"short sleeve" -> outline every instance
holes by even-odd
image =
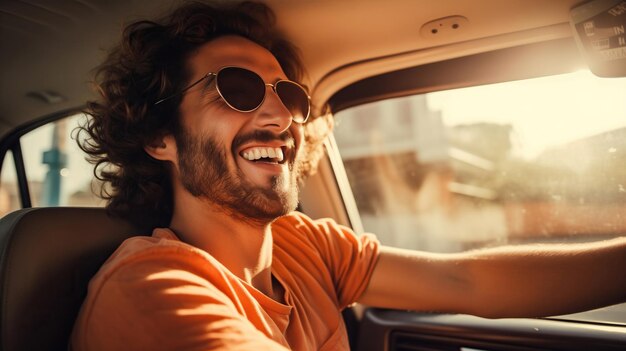
[[[357,301],[366,289],[376,264],[379,250],[379,243],[374,235],[368,234],[358,236],[349,228],[338,224],[332,219],[313,220],[301,213],[293,213],[291,219],[296,221],[296,227],[305,234],[310,242],[319,253],[325,267],[331,276],[337,296],[339,308],[343,308]]]

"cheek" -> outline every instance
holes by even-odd
[[[209,113],[205,113],[203,116],[201,121],[194,126],[191,127],[193,132],[210,136],[213,140],[217,141],[220,146],[225,148],[227,152],[232,152],[232,143],[235,138],[241,131],[243,125],[244,119],[239,116],[223,111],[219,108],[215,108]]]
[[[297,124],[293,123],[292,124],[290,128],[290,131],[299,149],[302,149],[305,143],[304,132],[304,128],[301,124]]]

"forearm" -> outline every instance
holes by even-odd
[[[622,302],[626,300],[626,237],[597,243],[557,245],[536,245],[514,246],[480,250],[456,254],[436,254],[386,247],[382,247],[378,262],[367,289],[358,301],[367,305],[389,308],[472,314],[489,318],[543,316],[569,313]]]
[[[565,314],[626,301],[626,237],[602,242],[566,245],[539,245],[502,248],[465,253],[461,260],[470,281],[469,290],[466,295],[468,313],[489,317],[526,317]]]
[[[444,254],[424,252],[383,246],[380,250],[380,254],[375,268],[366,290],[358,302],[375,307],[435,312],[468,313],[467,302],[463,297],[469,286],[468,275],[461,264],[462,254]]]

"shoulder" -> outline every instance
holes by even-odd
[[[303,253],[307,251],[314,251],[323,257],[325,261],[334,261],[338,257],[345,255],[352,255],[363,250],[366,247],[372,247],[375,252],[379,244],[374,235],[368,234],[358,236],[353,232],[351,228],[341,225],[332,219],[328,218],[314,220],[304,214],[297,212],[293,212],[278,219],[272,225],[272,229],[275,245],[290,252]]]
[[[272,229],[275,236],[278,240],[305,240],[316,243],[340,240],[352,240],[357,237],[351,228],[339,224],[331,218],[313,219],[302,213],[294,211],[289,214],[279,218],[272,225]]]
[[[132,237],[124,241],[110,257],[101,268],[97,276],[106,276],[118,271],[122,268],[140,262],[151,262],[156,265],[160,265],[172,260],[182,261],[207,260],[211,259],[210,255],[201,250],[180,241],[174,236],[154,235],[152,236],[142,236]],[[162,229],[156,229],[155,234],[166,230]]]
[[[140,236],[131,238],[124,241],[105,263],[91,281],[89,287],[89,297],[97,297],[103,289],[128,290],[136,291],[149,288],[159,290],[163,287],[171,285],[209,285],[224,277],[222,265],[206,252],[180,241],[174,236],[156,236]]]
[[[341,232],[340,225],[331,219],[318,219],[314,220],[302,213],[295,211],[279,218],[271,224],[275,242],[279,243],[284,242],[299,242],[311,245],[319,244],[320,241],[327,241],[329,236],[333,236],[335,232]]]
[[[134,237],[125,241],[107,261],[89,283],[88,293],[83,305],[84,318],[92,319],[95,314],[104,319],[119,315],[150,315],[151,311],[169,309],[173,311],[192,301],[189,296],[202,297],[205,304],[221,304],[235,311],[232,300],[225,295],[231,284],[229,277],[221,264],[206,252],[181,242],[175,238],[148,236],[144,237]]]
[[[220,263],[206,252],[181,242],[173,236],[156,236],[150,237],[136,237],[126,240],[103,266],[90,283],[87,295],[75,324],[73,335],[73,345],[97,345],[109,349],[138,349],[163,350],[186,349],[183,345],[195,340],[203,340],[204,345],[213,345],[223,341],[213,338],[216,333],[207,332],[211,327],[223,334],[226,329],[232,332],[226,336],[252,335],[251,339],[258,339],[263,336],[244,318],[243,305],[248,301],[244,290]],[[176,337],[171,337],[173,330]]]
[[[339,231],[352,231],[348,227],[342,226],[330,218],[316,219],[312,219],[306,215],[300,212],[295,211],[279,218],[271,224],[274,231],[282,232],[286,231],[291,232],[298,232],[305,235],[326,234]]]

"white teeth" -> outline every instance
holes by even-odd
[[[281,148],[276,148],[275,151],[276,156],[275,156],[278,160],[278,162],[282,162],[284,158],[284,156],[283,152]]]
[[[281,148],[268,148],[259,147],[250,149],[242,153],[242,156],[246,159],[252,161],[257,160],[263,158],[271,158],[276,159],[277,162],[282,162],[284,158],[283,152]]]

